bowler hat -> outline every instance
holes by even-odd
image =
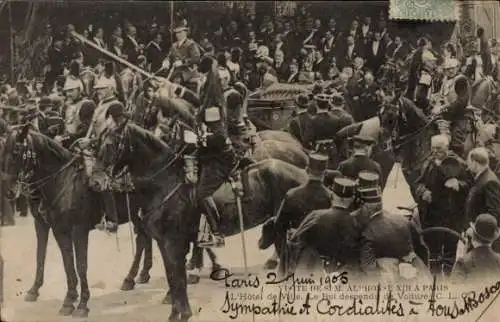
[[[327,167],[328,163],[328,157],[324,155],[315,153],[309,155],[309,159],[308,170],[309,173],[315,175],[319,175],[323,174]]]
[[[338,177],[334,179],[334,183],[332,189],[334,194],[342,198],[349,198],[354,197],[355,193],[356,186],[356,182],[350,179],[341,177]]]
[[[217,122],[221,120],[220,108],[216,106],[205,109],[204,115],[205,117],[205,122]]]
[[[125,115],[125,110],[124,106],[121,102],[117,101],[116,101],[109,106],[106,112],[105,116],[107,119],[110,115],[111,116],[115,119],[121,116]]]
[[[355,142],[360,143],[366,145],[371,145],[375,143],[375,139],[369,136],[363,135],[356,135],[352,137],[353,142]]]
[[[486,243],[490,243],[496,240],[500,235],[500,231],[498,227],[498,223],[496,218],[490,214],[486,213],[478,215],[474,223],[471,223],[470,225],[472,232],[477,239]]]

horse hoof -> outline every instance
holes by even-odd
[[[266,269],[270,270],[274,269],[278,266],[278,262],[276,260],[270,259],[266,261],[264,265],[264,269]]]
[[[162,304],[172,304],[172,301],[170,293],[167,293],[162,301]]]
[[[137,283],[142,284],[146,284],[148,283],[150,279],[150,275],[148,274],[146,274],[142,275],[142,274],[138,277],[137,282]]]
[[[187,284],[198,284],[200,280],[200,276],[199,275],[189,274],[188,273],[187,280]]]
[[[222,267],[219,264],[217,268],[214,264],[214,266],[211,273],[210,278],[216,280],[221,280],[225,278],[226,276],[227,270]]]
[[[63,305],[59,311],[59,315],[66,316],[72,315],[72,314],[75,309],[76,308],[72,305]]]
[[[132,280],[124,279],[124,280],[120,289],[120,290],[125,291],[129,291],[134,289],[135,285],[135,284],[134,280]]]
[[[30,291],[25,295],[24,300],[27,302],[34,302],[38,300],[39,294],[31,291]]]
[[[88,317],[89,311],[89,309],[85,307],[86,308],[77,308],[72,314],[73,317],[84,318]]]

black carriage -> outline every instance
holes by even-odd
[[[428,265],[429,268],[433,274],[446,275],[447,272],[450,272],[456,260],[456,253],[450,253],[445,250],[445,244],[450,243],[457,243],[461,241],[466,244],[465,238],[458,232],[452,229],[445,227],[437,227],[427,227],[421,231],[423,238],[429,248]],[[417,205],[410,207],[396,207],[400,210],[405,211],[404,215],[410,220],[414,222],[418,228],[422,227],[419,213]],[[429,243],[430,240],[439,241],[439,243]]]
[[[264,89],[259,90],[249,95],[248,101],[247,113],[250,120],[257,128],[257,130],[283,130],[292,116],[295,109],[295,98],[300,94],[308,94],[312,90],[313,84],[288,84],[276,83]]]

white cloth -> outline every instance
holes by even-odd
[[[379,49],[380,43],[379,41],[373,41],[372,46],[372,51],[374,55],[377,55]]]

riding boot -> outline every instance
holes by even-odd
[[[199,247],[223,247],[225,244],[224,237],[221,233],[219,229],[219,224],[220,216],[216,205],[214,200],[211,196],[202,200],[203,208],[208,225],[209,224],[212,233],[209,240],[198,241]]]

